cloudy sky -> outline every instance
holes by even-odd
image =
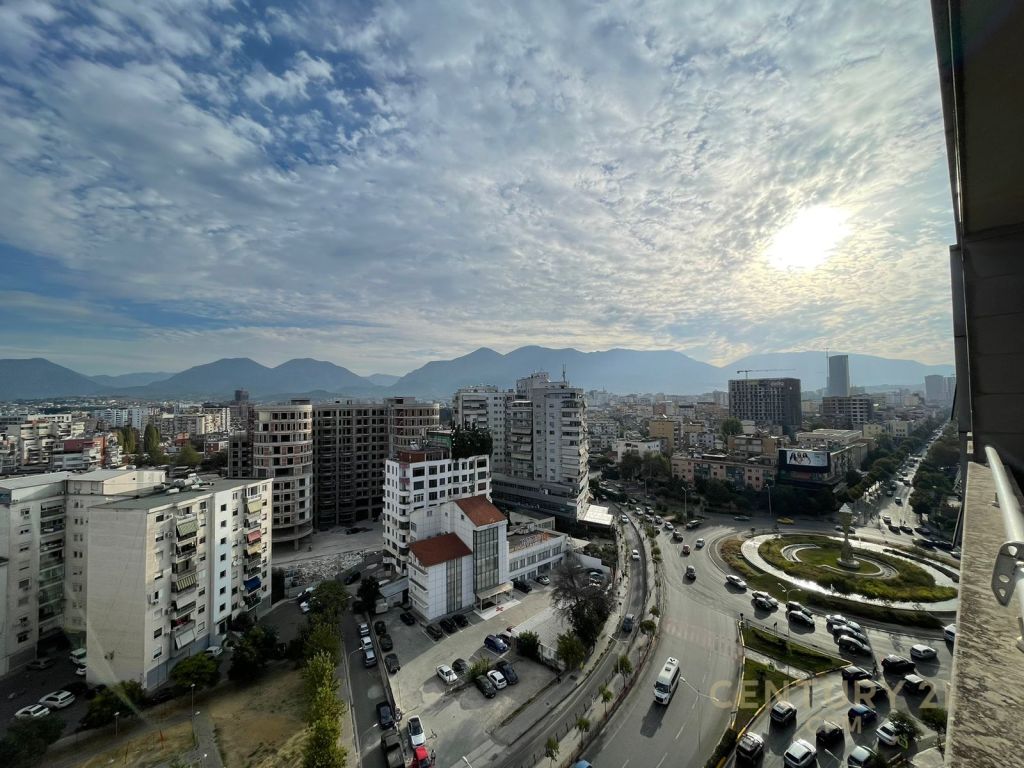
[[[667,0],[663,2],[286,2],[92,0],[87,4],[8,0],[0,10],[0,302],[0,357],[44,356],[88,374],[178,369],[217,358],[247,356],[269,365],[308,355],[361,372],[403,373],[424,362],[490,346],[503,352],[522,345],[675,349],[719,365],[747,353],[825,348],[942,363],[952,360],[947,246],[954,238],[931,23],[928,2]]]

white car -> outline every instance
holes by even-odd
[[[413,747],[424,746],[426,739],[425,730],[419,716],[411,716],[408,720],[408,731],[411,745]]]
[[[839,614],[828,614],[826,617],[826,623],[830,631],[835,626],[839,627],[846,626],[848,622],[846,618]]]
[[[955,642],[957,631],[957,626],[955,623],[946,626],[943,631],[945,641],[952,643]]]
[[[60,709],[68,707],[72,705],[76,699],[75,695],[65,690],[58,690],[42,697],[38,702],[41,705],[53,709]]]
[[[628,523],[629,519],[624,513],[623,515],[620,515],[620,522],[624,523]]]
[[[46,716],[51,713],[48,707],[38,704],[33,704],[20,709],[15,713],[15,717],[19,719],[33,719]]]
[[[301,613],[308,614],[310,610],[310,606],[309,602],[302,602],[299,606]]]
[[[700,549],[704,547],[706,543],[704,538],[698,538],[695,543],[696,549]]]
[[[910,652],[911,658],[917,660],[933,660],[936,658],[937,654],[936,650],[929,646],[922,644],[916,644],[911,647]]]
[[[87,674],[87,666],[83,665],[76,667],[75,671],[75,675],[81,677],[85,677]]]
[[[362,637],[361,640],[362,650],[373,650],[373,646],[372,639],[368,637]]]
[[[880,742],[890,746],[894,746],[898,744],[899,740],[899,736],[893,724],[890,720],[885,720],[880,727],[876,730],[876,734]]]
[[[205,649],[204,653],[214,658],[219,658],[223,653],[223,648],[220,646],[214,645],[216,646],[211,646]]]
[[[813,764],[816,758],[816,749],[806,739],[798,739],[791,744],[784,754],[783,758],[785,766],[789,768],[804,768]]]
[[[746,582],[739,577],[730,573],[726,578],[727,583],[741,590],[745,590],[747,587]]]
[[[366,623],[359,623],[359,633],[360,637],[368,637],[371,632],[369,625]]]
[[[507,682],[502,673],[497,670],[491,670],[486,673],[488,678],[498,691],[507,687]]]
[[[636,549],[632,549],[631,559],[635,561],[639,561],[641,559],[640,556],[639,551]]]
[[[436,668],[437,676],[441,678],[446,684],[451,684],[456,683],[458,679],[457,675],[451,667],[447,665],[441,665]]]

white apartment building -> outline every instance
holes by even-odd
[[[642,440],[624,439],[617,439],[613,445],[613,449],[616,455],[616,462],[620,464],[626,455],[634,455],[642,457],[649,453],[653,453],[660,454],[662,450],[662,439],[646,439]]]
[[[511,580],[528,580],[549,571],[558,565],[569,550],[568,537],[564,534],[537,525],[533,523],[512,526],[507,535],[509,564],[509,576]]]
[[[290,404],[261,407],[257,409],[251,445],[252,477],[273,480],[272,512],[275,544],[292,543],[297,550],[301,540],[313,533],[313,408],[309,400],[292,400]]]
[[[149,492],[164,479],[164,472],[154,470],[98,470],[81,474],[58,472],[0,480],[0,615],[8,618],[0,623],[0,674],[4,674],[36,658],[39,643],[65,631],[74,638],[85,638],[85,605],[86,534],[89,512],[92,507],[119,495]]]
[[[91,509],[88,540],[89,562],[87,595],[89,626],[87,634],[88,680],[93,683],[135,679],[148,690],[162,684],[178,661],[224,640],[232,619],[247,611],[259,615],[269,610],[272,531],[270,504],[272,481],[268,480],[220,480],[183,489],[173,488],[151,495],[112,501]]]
[[[508,473],[510,464],[507,437],[507,420],[513,393],[489,385],[461,388],[455,393],[452,404],[455,425],[465,428],[475,427],[487,431],[492,439],[491,471],[495,473]]]
[[[141,433],[149,422],[150,417],[158,410],[151,406],[134,406],[125,408],[110,408],[93,411],[91,416],[111,428],[123,428],[129,426],[133,427]]]
[[[430,529],[433,535],[410,542],[408,563],[409,597],[414,610],[427,621],[474,606],[482,608],[500,601],[500,596],[512,590],[509,572],[509,549],[506,518],[483,494],[445,502],[435,509],[419,532]]]
[[[612,418],[587,418],[588,448],[590,452],[603,453],[612,449],[614,441],[619,437],[619,423]]]
[[[441,447],[428,446],[417,450],[403,450],[385,462],[383,530],[384,548],[384,562],[400,576],[407,573],[410,545],[413,541],[437,535],[442,531],[441,516],[435,517],[438,508],[446,502],[476,496],[490,497],[491,486],[488,456],[478,456],[451,460],[449,449]]]

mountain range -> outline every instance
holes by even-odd
[[[382,397],[401,395],[448,399],[460,387],[485,383],[510,388],[518,377],[545,370],[558,380],[564,368],[568,380],[575,386],[618,393],[661,392],[671,394],[697,394],[727,387],[729,378],[781,376],[800,378],[805,392],[825,386],[826,359],[822,352],[766,353],[744,357],[719,368],[678,352],[617,349],[596,352],[528,346],[503,354],[485,347],[451,360],[433,361],[400,377],[379,373],[365,378],[331,362],[297,358],[271,368],[247,358],[225,358],[174,374],[144,373],[89,377],[41,358],[0,360],[0,400],[46,399],[64,396],[106,396],[159,400],[173,398],[230,399],[236,389],[247,389],[253,399],[275,400],[297,395],[326,400],[333,396]],[[914,361],[850,354],[850,375],[853,385],[922,387],[925,375],[953,375],[951,365],[927,365]]]

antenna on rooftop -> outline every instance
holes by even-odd
[[[563,383],[566,382],[566,365],[563,361],[562,370],[562,379]]]

